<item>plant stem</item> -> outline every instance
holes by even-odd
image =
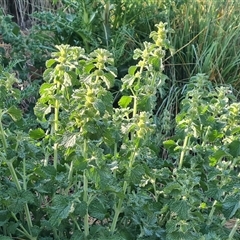
[[[72,181],[73,171],[73,160],[70,165],[68,177],[69,185],[70,185]]]
[[[16,174],[16,172],[13,166],[12,162],[6,160],[7,164],[9,169],[14,182],[18,190],[21,191],[22,189],[21,184],[20,186],[19,180]],[[26,214],[26,218],[30,233],[31,233],[32,223],[30,212],[28,206],[27,202],[24,206],[25,214]],[[23,184],[24,190],[26,190],[26,183]],[[25,182],[25,175],[23,177],[23,182]],[[23,163],[24,165],[24,169],[25,169],[25,163]],[[24,171],[24,175],[25,174],[25,170],[22,170]]]
[[[7,142],[5,136],[3,127],[2,122],[2,117],[4,113],[3,113],[1,109],[0,110],[0,135],[2,142],[5,153],[7,152]]]
[[[53,132],[55,136],[58,129],[59,113],[59,100],[56,99],[55,101],[54,110],[54,117]],[[55,169],[57,169],[58,157],[58,145],[55,141],[54,145],[53,150],[54,148],[54,165]],[[58,82],[56,83],[57,87],[57,92],[58,92],[60,87],[60,83]]]
[[[21,191],[22,189],[21,184],[20,186],[19,180],[16,174],[16,172],[11,161],[6,160],[6,164],[7,162],[8,167],[13,179],[13,181],[15,184],[17,188],[17,190]]]
[[[84,217],[84,234],[86,238],[89,234],[89,224],[88,219],[89,221],[88,216],[88,180],[86,175],[86,171],[84,169],[83,178],[83,201],[87,203],[87,207],[85,216]]]
[[[12,177],[13,181],[15,184],[18,191],[21,191],[22,189],[20,182],[17,176],[16,172],[14,168],[11,160],[9,160],[5,159],[6,162]],[[7,141],[5,137],[4,130],[2,124],[2,117],[3,115],[1,111],[0,113],[0,133],[4,150],[4,151],[7,156]],[[32,223],[29,209],[27,203],[24,206],[24,208],[28,225],[30,233],[31,235],[31,227],[33,226]],[[25,162],[25,158],[23,161],[23,185],[25,191],[26,189],[26,179]]]
[[[123,184],[123,197],[120,198],[118,202],[117,207],[115,207],[115,212],[112,224],[110,230],[111,234],[114,234],[119,215],[120,214],[122,210],[122,206],[124,198],[125,193],[126,195],[126,189],[127,191],[128,183],[126,179]],[[127,170],[126,177],[128,179],[130,177],[133,164],[135,160],[136,150],[136,148],[135,148],[131,155],[128,168]]]
[[[78,223],[75,217],[73,216],[71,216],[71,218],[75,224],[77,228],[80,232],[82,232],[81,228]]]
[[[183,164],[183,160],[187,149],[186,149],[189,137],[188,134],[186,137],[185,135],[183,146],[183,148],[181,152],[179,163],[178,169],[181,169]]]
[[[237,219],[234,226],[231,231],[227,240],[232,240],[237,230],[240,223],[240,219]]]
[[[89,234],[89,224],[88,219],[89,221],[88,210],[88,181],[86,173],[86,170],[84,170],[83,175],[83,201],[86,202],[87,206],[86,213],[84,217],[84,235],[86,239]],[[87,160],[87,141],[88,140],[84,139],[84,144],[83,151],[84,159]]]
[[[28,226],[31,234],[31,228],[33,227],[31,218],[30,213],[27,202],[24,207],[26,215],[26,217],[28,225]],[[24,157],[23,162],[23,188],[26,192],[27,188],[27,184],[26,179],[27,179],[26,174],[26,160]]]
[[[212,209],[211,210],[209,214],[207,224],[210,225],[212,221],[213,215],[215,211],[215,206],[217,203],[216,199],[213,203]]]
[[[30,235],[27,231],[23,226],[21,223],[19,225],[22,230],[18,229],[17,230],[23,234],[28,238],[31,240],[37,240],[37,238]],[[12,211],[11,214],[17,223],[18,222],[19,222],[16,216]]]

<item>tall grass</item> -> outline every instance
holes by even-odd
[[[167,20],[172,29],[176,32],[169,38],[176,51],[175,55],[167,61],[167,68],[170,74],[178,81],[183,82],[198,73],[204,73],[208,74],[211,80],[220,83],[228,83],[240,88],[239,76],[240,54],[240,42],[239,38],[240,34],[240,2],[237,0],[215,0],[211,1],[205,0],[186,0],[181,2],[171,1],[164,5],[167,9]]]

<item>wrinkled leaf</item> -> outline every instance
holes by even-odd
[[[71,203],[69,200],[68,196],[59,195],[55,195],[53,199],[52,207],[51,208],[52,212],[51,216],[49,220],[50,224],[54,226],[59,226],[62,220],[67,218],[68,217],[70,212],[71,212]]]
[[[102,203],[102,202],[97,199],[94,199],[90,204],[89,208],[89,212],[90,216],[91,216],[97,219],[102,220],[106,217],[107,213],[107,209],[105,207]]]
[[[238,209],[240,209],[240,199],[239,195],[234,195],[236,196],[231,196],[227,197],[224,203],[223,204],[223,212],[224,216],[228,219],[232,218],[234,216]]]
[[[49,68],[57,61],[54,59],[50,59],[46,61],[46,67]]]
[[[30,129],[29,135],[31,138],[36,140],[39,139],[44,138],[45,134],[46,133],[42,130],[44,129],[38,128],[37,129],[31,130]]]
[[[132,76],[134,76],[135,72],[137,68],[137,66],[130,66],[128,70],[128,74]]]
[[[21,119],[22,118],[22,114],[21,110],[14,106],[11,106],[7,111],[7,112],[11,117],[14,121],[17,121]]]
[[[234,140],[234,141],[230,143],[228,147],[229,147],[229,152],[234,158],[239,156],[240,154],[240,141],[238,140]]]
[[[177,200],[179,201],[174,201],[170,206],[171,211],[175,212],[180,218],[181,219],[188,219],[189,215],[188,217],[189,213],[188,215],[189,207],[187,201],[183,200]]]
[[[127,108],[132,101],[132,97],[128,96],[122,96],[120,100],[118,102],[119,106],[123,108]]]

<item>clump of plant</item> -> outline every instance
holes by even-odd
[[[34,109],[40,127],[36,129],[29,129],[29,134],[23,133],[21,122],[22,116],[17,107],[20,91],[14,87],[15,79],[12,74],[5,73],[0,76],[1,97],[0,114],[0,159],[1,169],[0,188],[3,193],[0,197],[0,234],[6,238],[49,239],[162,239],[170,240],[178,239],[226,239],[231,240],[240,238],[237,231],[239,224],[239,178],[237,170],[239,162],[239,105],[230,87],[216,87],[202,74],[193,77],[183,90],[184,97],[180,106],[180,112],[176,117],[176,129],[172,138],[164,141],[165,153],[164,158],[159,157],[159,147],[164,136],[170,129],[164,120],[169,121],[169,102],[162,104],[161,112],[165,115],[161,118],[162,132],[158,133],[156,110],[158,93],[164,99],[167,89],[167,78],[164,74],[164,58],[169,45],[166,26],[161,22],[150,35],[154,43],[143,42],[143,50],[135,49],[133,57],[136,61],[136,65],[130,67],[127,74],[122,78],[121,95],[117,108],[113,107],[114,97],[110,89],[115,83],[117,70],[114,64],[113,56],[107,49],[96,49],[88,54],[83,48],[66,45],[58,45],[51,58],[46,63],[46,70],[43,76],[45,81],[40,88],[40,96]],[[229,220],[234,220],[234,226],[227,228]],[[163,106],[167,106],[167,111],[163,111]],[[169,93],[173,96],[173,92],[170,87]]]
[[[0,89],[1,93],[0,98],[0,147],[1,151],[0,158],[1,171],[0,186],[1,193],[0,202],[0,233],[4,236],[11,236],[17,232],[21,235],[33,240],[37,238],[32,237],[32,231],[34,231],[32,220],[31,212],[29,205],[34,204],[35,194],[29,191],[27,188],[28,177],[26,171],[27,166],[31,165],[31,157],[37,153],[35,146],[31,144],[29,137],[21,130],[22,120],[22,111],[18,108],[21,98],[21,91],[13,86],[18,83],[18,81],[13,73],[7,72],[1,65],[0,72]]]
[[[1,184],[2,189],[9,183],[9,190],[1,198],[1,210],[4,215],[4,219],[1,223],[0,233],[5,236],[18,237],[24,237],[30,239],[42,238],[55,239],[112,239],[117,237],[121,239],[131,239],[137,237],[150,236],[154,239],[163,234],[163,230],[157,228],[157,212],[152,211],[158,204],[158,195],[154,181],[155,190],[152,196],[148,194],[142,179],[151,179],[151,168],[157,157],[156,143],[154,137],[153,111],[155,107],[157,89],[164,87],[166,77],[162,74],[163,68],[162,61],[169,44],[166,37],[167,31],[164,24],[160,23],[151,35],[154,43],[145,42],[143,50],[137,49],[133,57],[138,61],[137,65],[129,68],[129,72],[122,80],[122,96],[119,102],[119,108],[113,108],[113,97],[109,89],[113,86],[116,75],[116,70],[111,53],[103,49],[98,49],[89,54],[85,53],[84,49],[67,45],[57,46],[58,52],[53,53],[52,58],[46,62],[47,69],[44,74],[45,83],[40,88],[40,97],[35,108],[35,112],[42,127],[29,132],[30,139],[19,131],[20,136],[15,131],[7,135],[3,124],[1,149],[8,153],[12,147],[11,136],[16,136],[13,145],[15,151],[11,151],[11,156],[5,153],[1,158],[1,170],[4,174]],[[145,208],[146,218],[138,218],[139,208]],[[156,219],[146,228],[145,223],[151,218]],[[6,170],[10,160],[11,171]],[[12,200],[5,201],[10,195]]]
[[[180,112],[176,117],[176,130],[173,138],[164,142],[165,147],[168,149],[169,153],[168,161],[171,160],[175,162],[172,174],[163,190],[164,197],[164,213],[169,215],[166,225],[167,239],[238,239],[239,235],[236,231],[239,224],[239,184],[240,184],[238,172],[240,135],[239,118],[238,114],[240,106],[230,87],[226,86],[214,86],[205,75],[199,74],[191,79],[184,90],[185,96],[181,103],[181,108]],[[235,220],[231,231],[225,227],[226,223],[234,217]]]

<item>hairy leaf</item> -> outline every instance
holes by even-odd
[[[51,216],[49,220],[50,224],[54,226],[59,226],[62,220],[67,218],[72,210],[72,204],[68,196],[60,195],[55,195],[54,199],[53,197],[53,202],[51,208]]]
[[[17,121],[21,119],[22,118],[22,114],[21,110],[14,106],[11,106],[7,111],[7,112],[11,117],[14,121]]]
[[[236,196],[230,196],[226,198],[223,204],[223,212],[224,216],[228,219],[232,218],[238,210],[239,208],[240,210],[240,196],[238,195],[234,195]]]
[[[128,96],[122,96],[118,103],[120,107],[125,108],[127,108],[132,101],[132,97]]]

